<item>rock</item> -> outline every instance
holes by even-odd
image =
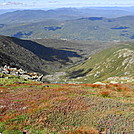
[[[43,76],[41,81],[44,83],[50,83],[49,80],[48,80]]]
[[[0,78],[4,78],[4,74],[3,73],[0,77]]]
[[[36,81],[41,81],[43,77],[43,75],[39,76],[38,77],[37,73],[33,72],[34,73],[27,73],[27,71],[24,71],[24,70],[20,68],[21,69],[13,68],[10,67],[6,65],[5,66],[0,68],[0,73],[4,74],[8,74],[20,77],[24,78],[26,81],[28,79]],[[0,78],[1,78],[5,77],[1,75]]]
[[[17,73],[24,74],[28,72],[21,69],[20,69],[16,71],[19,72]]]
[[[5,69],[9,68],[9,66],[5,65],[4,68]]]
[[[38,77],[37,81],[41,81],[44,75],[42,75]]]
[[[114,81],[110,81],[111,84],[118,84],[118,82]]]
[[[21,75],[22,78],[26,79],[30,79],[31,77],[28,75]]]
[[[107,84],[100,82],[96,82],[92,84],[94,84],[105,85]]]
[[[9,74],[11,73],[7,70],[1,72],[4,74]]]

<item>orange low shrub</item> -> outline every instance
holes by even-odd
[[[130,91],[132,89],[127,88],[129,87],[125,87],[124,86],[123,91]]]
[[[89,85],[94,88],[100,88],[104,86],[100,84],[91,84],[93,85]]]
[[[77,130],[75,130],[74,132],[70,132],[66,134],[99,134],[98,130],[94,129],[95,128],[84,126],[79,127]]]
[[[113,85],[106,85],[106,88],[111,88],[109,89],[113,88]]]
[[[104,97],[109,97],[110,95],[110,91],[103,91],[102,93],[101,91],[101,95]]]
[[[119,92],[123,90],[121,87],[117,87],[116,91],[117,90]]]

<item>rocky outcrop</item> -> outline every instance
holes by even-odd
[[[2,74],[0,78],[3,78],[4,73],[5,74],[10,75],[18,76],[24,78],[25,80],[29,80],[27,79],[37,81],[41,81],[43,77],[43,75],[38,75],[38,74],[34,72],[32,73],[28,73],[28,72],[23,70],[23,69],[20,68],[20,69],[10,67],[10,66],[5,65],[4,67],[0,67],[0,73],[2,73],[3,75]],[[9,78],[11,77],[6,77]]]

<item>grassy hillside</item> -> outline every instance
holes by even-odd
[[[0,111],[1,115],[0,122],[0,133],[5,134],[21,134],[24,132],[31,134],[93,134],[108,133],[112,134],[125,133],[133,134],[133,120],[134,116],[133,111],[133,99],[134,99],[132,86],[133,88],[134,84],[122,84],[124,85],[116,84],[99,85],[95,84],[81,84],[77,85],[73,84],[50,84],[40,83],[29,81],[26,82],[25,80],[11,77],[13,78],[8,79],[4,78],[0,78],[1,79],[0,84]]]
[[[133,76],[134,72],[134,44],[127,42],[129,43],[117,45],[114,47],[106,49],[93,55],[84,63],[74,67],[69,70],[69,78],[73,79],[76,81],[83,82],[85,83],[90,82],[101,81],[106,79],[110,77],[117,76]]]

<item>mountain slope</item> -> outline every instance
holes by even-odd
[[[89,58],[86,62],[78,66],[71,68],[68,73],[69,73],[68,77],[77,81],[90,82],[101,81],[106,79],[110,77],[117,76],[133,76],[134,72],[134,44],[132,43],[127,44],[127,43],[125,44],[121,44],[117,46],[107,49],[95,54]]]
[[[42,59],[41,59],[37,56],[31,52],[26,49],[25,49],[17,44],[13,41],[13,38],[2,36],[0,36],[0,66],[3,65],[8,64],[6,65],[14,66],[20,68],[22,68],[29,71],[34,71],[42,73],[46,73],[45,70],[44,70],[40,67],[43,66],[44,63]]]
[[[78,58],[78,60],[81,59],[81,56],[76,53],[76,52],[64,50],[60,50],[52,48],[46,47],[38,43],[32,41],[26,40],[22,40],[15,38],[3,36],[0,36],[0,66],[3,65],[7,64],[8,65],[13,66],[24,69],[25,70],[38,72],[46,74],[46,72],[49,73],[65,66],[69,64],[71,64],[74,62],[69,58]]]

